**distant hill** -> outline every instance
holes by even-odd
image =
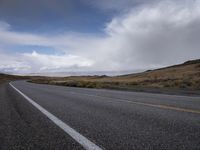
[[[125,75],[119,76],[110,77],[108,76],[76,76],[57,78],[38,78],[32,81],[34,82],[61,85],[78,87],[101,88],[125,88],[129,89],[142,88],[160,88],[183,89],[192,89],[190,90],[196,89],[200,89],[200,59],[196,60],[193,60],[185,62],[185,63],[167,67],[154,70],[149,70],[144,72]]]
[[[115,77],[116,80],[126,82],[135,82],[135,84],[137,84],[141,86],[160,87],[164,87],[181,88],[192,88],[199,89],[200,87],[200,59],[196,60],[194,60],[188,61],[182,64],[171,66],[159,69],[154,70],[150,70],[145,72],[135,74],[131,74],[117,77]]]

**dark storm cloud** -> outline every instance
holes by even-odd
[[[70,30],[92,32],[101,28],[104,22],[108,17],[105,15],[101,14],[93,8],[87,6],[79,0],[0,0],[0,20],[7,22],[13,26],[13,30],[30,31],[34,32],[35,31],[45,31],[50,32],[59,31],[64,32],[62,31]]]
[[[68,12],[70,12],[70,9],[73,9],[73,1],[67,0],[58,0],[60,1],[54,0],[0,0],[0,12],[1,16],[4,15],[20,17],[27,17],[27,15],[31,19],[36,17],[45,15],[45,14],[50,12],[58,14],[65,14]]]
[[[162,1],[163,0],[86,0],[87,2],[95,7],[96,7],[105,11],[105,10],[116,11],[116,12],[121,11],[125,11],[138,6],[146,4],[145,5],[151,4]]]

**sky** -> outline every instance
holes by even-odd
[[[0,0],[0,72],[19,74],[73,72],[127,71],[136,71],[153,69],[180,63],[190,60],[200,58],[200,0]]]

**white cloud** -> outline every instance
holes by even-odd
[[[60,35],[39,35],[28,33],[20,33],[9,30],[9,27],[1,27],[6,25],[0,25],[0,42],[5,48],[9,45],[35,45],[52,47],[57,50],[61,50],[64,54],[63,55],[43,54],[35,52],[32,53],[18,54],[18,66],[23,66],[29,71],[63,71],[76,69],[85,70],[131,70],[146,69],[164,66],[182,62],[191,59],[200,58],[200,41],[200,2],[186,0],[181,2],[163,1],[162,2],[150,5],[145,5],[141,7],[135,8],[124,14],[113,18],[111,22],[107,23],[105,30],[105,36],[88,35],[75,33],[68,33]],[[10,61],[4,61],[3,57],[0,61],[1,68]],[[12,54],[14,58],[16,54]],[[14,63],[11,59],[10,63]]]
[[[64,70],[66,71],[70,69],[70,70],[73,69],[74,71],[78,70],[82,68],[88,68],[88,67],[92,66],[93,62],[90,60],[74,55],[54,55],[40,54],[35,51],[31,53],[14,54],[10,55],[1,53],[0,58],[0,60],[4,60],[0,62],[0,70],[5,72],[22,73],[35,73],[48,72],[52,72],[56,71],[60,72]]]
[[[153,65],[160,64],[166,65],[194,58],[200,58],[200,50],[199,52],[200,43],[198,42],[200,38],[200,4],[198,1],[194,1],[190,3],[183,3],[163,2],[153,6],[145,7],[139,10],[135,11],[134,10],[127,14],[121,17],[114,18],[112,22],[108,24],[107,31],[111,37],[115,39],[119,46],[119,59],[130,59],[127,63],[134,64],[142,64],[146,65],[151,64]],[[121,53],[120,49],[125,49],[125,54]]]
[[[31,68],[31,66],[26,63],[28,62],[26,62],[22,59],[21,59],[19,55],[11,55],[1,52],[0,55],[0,71],[6,72],[17,73],[19,72],[24,73],[30,70]]]
[[[33,68],[37,73],[38,69],[37,67],[40,66],[39,68],[39,72],[46,71],[59,71],[66,70],[69,68],[75,67],[75,69],[78,68],[84,67],[88,67],[92,66],[93,62],[92,61],[85,58],[80,57],[82,56],[70,55],[52,55],[40,54],[35,51],[34,51],[30,54],[31,53],[27,53],[23,54],[23,55],[27,61],[29,61],[32,66],[32,70]],[[37,68],[34,68],[35,67]]]
[[[1,21],[0,22],[0,30],[6,30],[10,28],[10,25],[8,23]]]

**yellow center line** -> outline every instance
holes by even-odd
[[[83,95],[90,96],[104,98],[114,99],[116,101],[121,102],[125,102],[134,104],[146,106],[158,108],[170,110],[173,110],[183,112],[198,114],[200,114],[200,110],[197,110],[185,108],[178,107],[165,105],[157,104],[148,103],[144,102],[139,102],[127,100],[125,99],[115,98],[104,96],[94,95],[82,93],[78,93]],[[79,92],[70,92],[76,94]],[[109,102],[114,102],[112,101],[111,101]]]
[[[147,106],[159,108],[164,109],[173,110],[178,111],[191,113],[200,114],[200,111],[198,110],[189,109],[185,108],[177,107],[165,105],[155,104],[148,103],[138,102],[130,101],[124,100],[126,101],[122,100],[116,100],[118,101],[132,103],[134,104]]]

